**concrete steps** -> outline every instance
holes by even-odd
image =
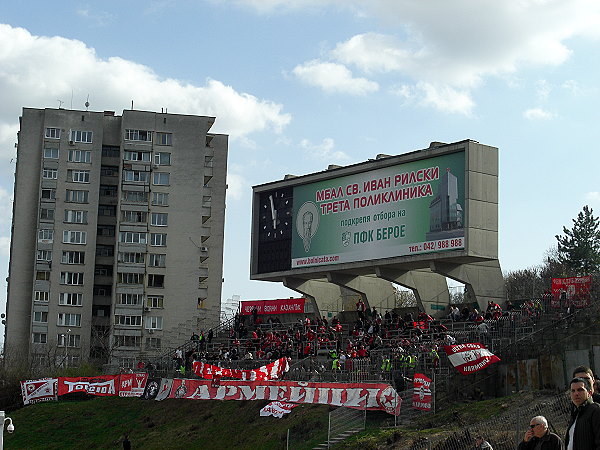
[[[334,438],[330,439],[329,443],[326,442],[318,445],[318,446],[313,447],[313,450],[322,449],[327,449],[331,446],[341,442],[345,440],[353,435],[363,430],[361,429],[352,429],[337,435]]]

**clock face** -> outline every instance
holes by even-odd
[[[292,193],[291,189],[285,189],[271,191],[261,194],[260,199],[259,233],[263,242],[291,238],[290,232],[292,227]]]

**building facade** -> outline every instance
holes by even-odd
[[[180,344],[182,329],[206,330],[219,324],[221,292],[228,136],[209,133],[215,118],[129,110],[119,116],[110,111],[100,112],[24,108],[18,136],[5,336],[5,356],[28,354],[34,364],[66,366],[89,360],[130,368],[136,361],[162,353]]]

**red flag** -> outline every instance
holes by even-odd
[[[415,372],[413,382],[413,388],[412,407],[419,410],[430,411],[432,406],[432,397],[431,384],[432,380],[427,377],[424,374],[416,373]]]
[[[450,361],[464,376],[482,369],[493,363],[500,361],[500,359],[488,350],[486,347],[479,343],[469,343],[465,344],[443,346]]]

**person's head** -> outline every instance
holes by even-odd
[[[530,421],[530,427],[532,431],[534,436],[539,438],[545,435],[548,429],[548,424],[547,419],[543,416],[535,416]]]
[[[593,372],[589,367],[585,366],[577,366],[573,371],[573,378],[577,377],[579,378],[586,379],[590,382],[592,390],[592,394],[594,391],[594,384],[595,380]]]
[[[576,406],[580,406],[586,402],[590,398],[592,394],[591,384],[589,380],[585,378],[576,377],[571,380],[570,385],[570,396],[572,401]]]
[[[477,435],[475,439],[475,444],[479,447],[485,441],[482,435]]]

